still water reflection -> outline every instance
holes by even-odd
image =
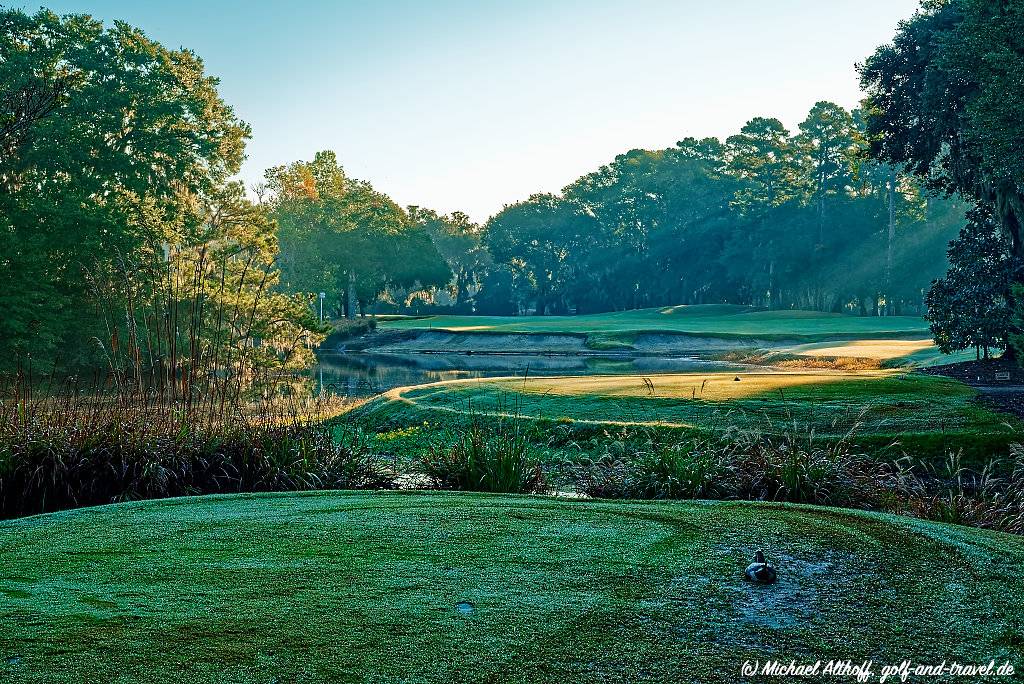
[[[382,354],[353,352],[341,354],[320,354],[313,370],[314,387],[341,396],[360,398],[371,396],[395,387],[464,378],[475,378],[518,375],[585,375],[608,374],[649,374],[740,370],[736,364],[705,360],[693,356],[620,358],[587,356],[564,356],[492,354]]]

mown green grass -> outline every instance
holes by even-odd
[[[43,684],[91,682],[560,682],[737,682],[745,659],[873,659],[876,663],[1004,660],[1022,666],[1024,538],[880,515],[804,507],[740,503],[613,503],[483,495],[314,493],[195,498],[101,507],[0,523],[0,682]],[[741,571],[759,547],[779,566],[779,583],[755,587],[743,581]],[[475,605],[469,616],[457,611],[459,601]]]
[[[750,307],[727,305],[700,305],[657,308],[576,316],[533,316],[511,317],[477,316],[435,316],[381,321],[381,329],[419,330],[429,329],[484,333],[557,333],[594,335],[595,344],[611,345],[619,334],[628,335],[642,332],[685,333],[716,337],[766,339],[799,339],[806,340],[862,338],[866,339],[914,335],[929,337],[927,321],[919,317],[864,317],[808,311],[760,311]]]
[[[819,358],[832,359],[839,358],[872,360],[884,367],[904,367],[908,366],[923,367],[974,360],[976,355],[974,350],[966,350],[944,355],[929,338],[913,339],[869,339],[830,341],[805,344],[784,348],[783,352],[797,358]]]
[[[870,449],[885,449],[888,453],[943,458],[950,452],[963,450],[968,460],[980,460],[1005,451],[1008,443],[1019,439],[1019,424],[1015,419],[986,409],[975,402],[976,391],[960,383],[940,377],[882,372],[852,373],[817,371],[784,373],[725,373],[634,376],[608,376],[513,378],[450,382],[395,390],[365,407],[358,415],[378,419],[391,428],[429,423],[435,426],[459,420],[472,413],[479,416],[512,415],[543,422],[567,425],[643,425],[685,430],[709,436],[721,436],[737,430],[814,432],[821,439],[840,439],[852,432],[856,442]]]

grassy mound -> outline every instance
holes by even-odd
[[[842,437],[854,428],[858,442],[883,447],[898,439],[904,448],[942,456],[948,450],[964,449],[971,458],[988,450],[1003,451],[1016,434],[1014,419],[995,413],[973,402],[976,391],[958,382],[931,376],[887,372],[810,372],[673,374],[645,376],[567,376],[456,381],[392,390],[363,411],[392,425],[445,422],[467,413],[513,415],[562,423],[656,425],[693,430],[712,435],[739,429],[775,430],[792,429],[794,424],[825,438]]]
[[[846,658],[893,662],[1022,660],[1024,538],[885,516],[803,507],[730,503],[610,503],[477,495],[361,494],[318,493],[194,498],[93,508],[0,523],[0,618],[0,680],[7,682],[189,682],[485,681],[520,682],[665,681],[736,682],[744,660]],[[760,546],[779,566],[780,582],[761,588],[743,582],[742,569]]]

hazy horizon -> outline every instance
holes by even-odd
[[[742,0],[716,6],[655,0],[628,3],[598,2],[584,8],[565,2],[475,3],[459,1],[433,4],[393,1],[372,4],[315,0],[300,7],[262,6],[241,2],[179,2],[173,6],[144,6],[124,0],[65,0],[45,5],[60,13],[87,13],[107,21],[122,18],[171,48],[187,47],[204,58],[209,73],[221,79],[220,94],[254,130],[241,178],[251,187],[268,167],[311,157],[320,149],[333,149],[350,175],[370,181],[402,205],[421,205],[446,213],[461,209],[478,221],[535,192],[553,192],[631,148],[664,148],[687,136],[728,136],[754,116],[775,116],[793,130],[816,100],[830,100],[852,109],[861,97],[853,65],[891,37],[899,20],[913,15],[917,0],[864,0],[827,3],[791,0],[771,4]],[[12,4],[32,11],[38,4],[21,2]]]

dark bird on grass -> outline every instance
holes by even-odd
[[[737,382],[741,381],[741,378],[737,376],[735,378],[734,376],[734,381]]]
[[[777,573],[775,569],[766,562],[763,551],[758,550],[755,555],[755,560],[746,568],[745,573],[747,579],[755,583],[764,584],[769,584],[775,582],[777,578]]]

